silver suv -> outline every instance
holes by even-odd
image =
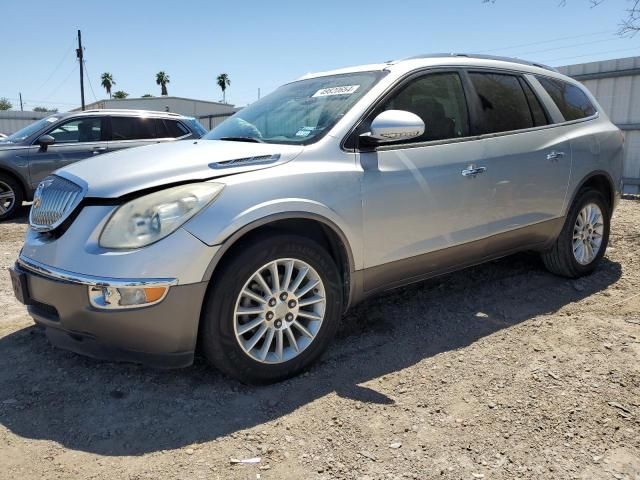
[[[35,189],[40,182],[53,171],[80,160],[127,148],[179,139],[199,138],[207,132],[196,119],[172,113],[132,110],[89,110],[81,112],[71,112],[52,115],[30,125],[7,137],[0,136],[0,222],[16,215],[23,201],[31,200]]]
[[[458,55],[434,55],[309,75],[280,88],[228,119],[200,140],[137,148],[69,166],[44,179],[37,188],[24,246],[12,273],[15,293],[55,345],[95,357],[178,367],[192,363],[197,343],[213,366],[246,382],[273,382],[298,373],[314,361],[328,345],[346,309],[372,294],[524,250],[538,250],[550,271],[570,278],[591,273],[606,251],[611,216],[620,192],[623,138],[583,86],[547,67],[514,60]]]

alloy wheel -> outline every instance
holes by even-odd
[[[599,252],[602,244],[604,229],[603,215],[601,209],[594,203],[589,203],[579,211],[573,230],[573,252],[575,260],[582,265],[587,265],[593,261]]]
[[[4,182],[0,180],[0,215],[4,215],[12,210],[15,204],[16,199],[16,195],[11,186]]]
[[[319,275],[312,266],[298,259],[284,258],[269,262],[252,274],[239,293],[234,310],[234,330],[236,339],[244,352],[254,360],[262,363],[279,364],[295,358],[311,344],[320,330],[324,318],[326,306],[326,297],[324,285]]]

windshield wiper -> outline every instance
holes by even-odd
[[[257,143],[266,143],[261,139],[253,137],[235,136],[224,136],[226,137],[221,137],[217,140],[230,141],[250,142]]]

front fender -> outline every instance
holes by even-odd
[[[219,211],[215,221],[208,221],[204,218],[197,218],[198,221],[188,223],[184,228],[203,242],[209,245],[233,244],[239,238],[254,229],[272,222],[288,219],[312,219],[324,224],[333,230],[344,244],[348,254],[352,270],[362,261],[351,247],[356,241],[356,236],[346,221],[335,211],[328,206],[314,200],[301,198],[284,198],[267,201],[250,207],[228,217],[228,221],[224,221],[225,214],[223,210]]]
[[[8,173],[16,178],[22,186],[25,194],[26,200],[31,200],[32,189],[30,185],[29,167],[28,160],[28,149],[23,149],[22,153],[18,149],[14,149],[3,152],[0,152],[0,172],[3,171]]]

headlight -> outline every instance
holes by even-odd
[[[206,182],[189,184],[171,188],[144,196],[133,200],[119,207],[107,222],[100,236],[100,245],[105,248],[124,249],[140,248],[155,242],[167,236],[176,230],[217,197],[224,188],[223,184]]]

